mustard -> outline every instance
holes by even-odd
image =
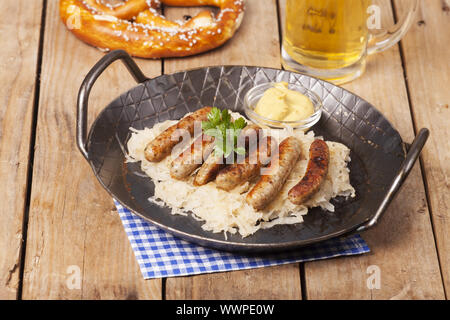
[[[265,92],[258,102],[254,110],[258,114],[271,120],[284,121],[300,121],[309,118],[314,112],[314,106],[311,100],[306,96],[299,92],[288,89],[288,83],[285,82],[275,83],[274,87],[273,87],[265,91]]]

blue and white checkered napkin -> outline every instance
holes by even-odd
[[[177,238],[135,215],[115,201],[119,214],[143,275],[145,279],[189,275],[264,267],[344,256],[362,254],[370,251],[364,240],[358,235],[326,241],[294,252],[258,256],[238,254],[218,251],[193,244]]]

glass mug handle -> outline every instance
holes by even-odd
[[[419,6],[419,0],[408,0],[411,1],[411,6],[409,11],[403,19],[398,22],[393,26],[389,29],[382,30],[379,34],[370,34],[368,49],[367,50],[368,54],[372,54],[384,51],[388,49],[394,45],[399,42],[409,29],[413,22]]]

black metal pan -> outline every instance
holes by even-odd
[[[180,238],[206,246],[222,250],[248,252],[272,252],[292,249],[326,240],[331,238],[369,229],[377,223],[409,174],[429,135],[428,129],[421,130],[411,146],[403,142],[399,134],[375,107],[354,94],[332,84],[310,77],[286,71],[260,67],[230,66],[207,67],[162,76],[152,79],[147,79],[125,51],[113,51],[102,58],[87,75],[81,87],[78,98],[77,143],[81,152],[91,166],[95,175],[109,194],[134,213]],[[322,98],[324,106],[323,115],[320,121],[313,129],[317,135],[323,135],[325,139],[343,143],[351,149],[351,182],[357,192],[357,197],[351,200],[339,199],[333,200],[337,211],[331,214],[318,208],[310,210],[303,223],[292,225],[279,225],[267,230],[260,230],[251,236],[244,238],[238,235],[229,235],[226,241],[223,234],[215,234],[203,230],[200,223],[191,217],[171,215],[169,208],[157,206],[147,200],[154,192],[154,183],[141,172],[139,164],[125,164],[126,144],[130,136],[130,127],[141,129],[167,119],[179,119],[185,114],[205,106],[227,108],[243,113],[243,98],[246,92],[255,85],[274,81],[284,81],[299,84],[313,91]],[[97,78],[110,64],[118,59],[122,61],[139,84],[111,102],[99,115],[93,124],[88,135],[86,125],[89,93]]]

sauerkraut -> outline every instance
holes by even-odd
[[[140,130],[131,129],[132,135],[127,144],[128,152],[127,162],[141,162],[141,168],[153,181],[155,185],[155,194],[148,200],[159,205],[166,205],[172,209],[172,214],[192,214],[193,218],[203,222],[202,229],[216,233],[224,232],[233,234],[238,233],[243,237],[251,235],[260,229],[266,229],[279,224],[294,224],[303,222],[303,216],[307,214],[309,208],[318,207],[333,212],[334,207],[330,200],[337,196],[354,197],[356,192],[350,183],[348,164],[350,160],[350,150],[343,144],[327,141],[330,152],[330,161],[328,174],[326,180],[316,194],[303,205],[294,205],[288,199],[288,191],[301,180],[306,170],[310,145],[316,138],[314,132],[272,129],[266,129],[266,133],[273,136],[280,142],[285,138],[292,135],[298,138],[301,142],[302,147],[300,160],[296,164],[282,190],[268,207],[261,211],[254,210],[245,200],[246,195],[256,181],[250,181],[230,192],[216,188],[214,181],[199,187],[192,185],[196,170],[186,181],[181,181],[171,178],[169,166],[172,159],[171,155],[159,163],[152,163],[145,160],[144,152],[145,146],[160,133],[177,122],[169,120],[158,124],[151,128]]]

